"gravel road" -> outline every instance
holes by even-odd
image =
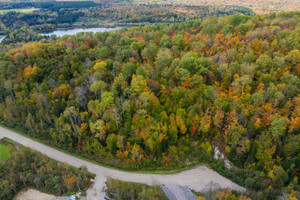
[[[7,37],[0,37],[0,43],[1,45],[2,41]]]
[[[87,166],[89,172],[96,174],[95,182],[93,186],[88,190],[86,199],[91,200],[99,200],[104,199],[105,194],[103,191],[107,177],[124,181],[142,183],[149,185],[175,185],[184,186],[199,192],[207,192],[211,187],[213,185],[218,188],[229,188],[240,191],[245,191],[245,189],[226,178],[220,175],[216,172],[203,165],[179,173],[166,175],[156,174],[144,174],[122,171],[108,168],[88,162],[65,153],[59,151],[48,146],[35,141],[4,128],[0,127],[0,139],[6,137],[23,145],[34,149],[51,158],[61,162],[66,162],[75,167],[79,167],[83,165]]]

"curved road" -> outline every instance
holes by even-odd
[[[34,149],[51,158],[61,162],[66,162],[75,167],[79,167],[83,165],[87,166],[89,172],[96,174],[95,183],[87,192],[87,200],[99,200],[104,199],[105,194],[103,191],[107,177],[124,181],[142,183],[149,185],[162,185],[160,184],[169,185],[176,184],[181,186],[185,186],[199,192],[204,192],[214,188],[229,188],[241,191],[245,191],[245,189],[205,166],[199,166],[193,169],[174,174],[165,175],[155,174],[144,174],[121,171],[100,166],[59,151],[48,146],[32,140],[7,129],[0,127],[0,139],[6,137],[23,145]]]

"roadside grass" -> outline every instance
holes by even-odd
[[[9,12],[14,12],[27,13],[31,13],[40,9],[35,8],[31,8],[29,9],[8,9],[0,10],[0,14],[5,14]]]
[[[155,170],[151,171],[147,170],[129,170],[123,169],[112,164],[111,165],[104,163],[100,163],[83,156],[77,153],[64,150],[42,140],[32,137],[29,136],[18,130],[5,126],[2,124],[0,124],[0,127],[2,127],[9,130],[21,135],[32,140],[40,143],[57,150],[69,155],[97,165],[104,167],[121,171],[126,172],[136,173],[149,174],[173,174],[188,170],[193,168],[199,165],[201,163],[194,163],[184,167],[174,167],[173,169],[159,170]],[[5,139],[6,139],[13,141],[7,138],[5,138]]]
[[[7,143],[20,146],[22,147],[24,146],[8,138],[5,137],[0,140],[1,142],[1,140],[4,141],[6,143]]]
[[[0,144],[0,162],[5,162],[10,156],[9,149],[8,151],[8,146],[4,145],[5,144]]]

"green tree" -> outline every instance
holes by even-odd
[[[123,74],[125,79],[129,82],[130,82],[132,75],[135,73],[136,69],[135,65],[132,63],[126,63],[122,69]]]
[[[133,91],[139,94],[143,92],[147,86],[147,82],[146,81],[143,77],[143,76],[138,75],[138,76],[133,75],[132,81],[131,83],[131,87]]]
[[[284,135],[284,133],[287,127],[287,123],[285,119],[283,118],[276,118],[271,122],[270,131],[274,139],[277,139]]]
[[[91,123],[90,124],[91,130],[95,137],[100,138],[98,139],[104,140],[106,136],[106,128],[105,123],[104,121],[99,119],[100,120],[95,121],[97,122]]]

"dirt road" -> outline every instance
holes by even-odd
[[[114,169],[108,168],[91,163],[62,152],[18,134],[7,129],[0,127],[0,139],[6,137],[30,148],[34,149],[51,158],[61,162],[66,162],[75,167],[79,167],[83,165],[87,166],[89,172],[96,174],[95,183],[87,192],[87,200],[99,200],[104,199],[105,194],[103,190],[105,182],[108,177],[125,181],[141,183],[149,185],[163,185],[161,184],[170,185],[175,184],[188,187],[199,192],[204,192],[209,190],[213,186],[219,188],[229,188],[241,191],[244,191],[245,189],[236,184],[205,166],[198,166],[193,169],[174,174],[167,175],[155,174],[146,174],[127,172]]]

